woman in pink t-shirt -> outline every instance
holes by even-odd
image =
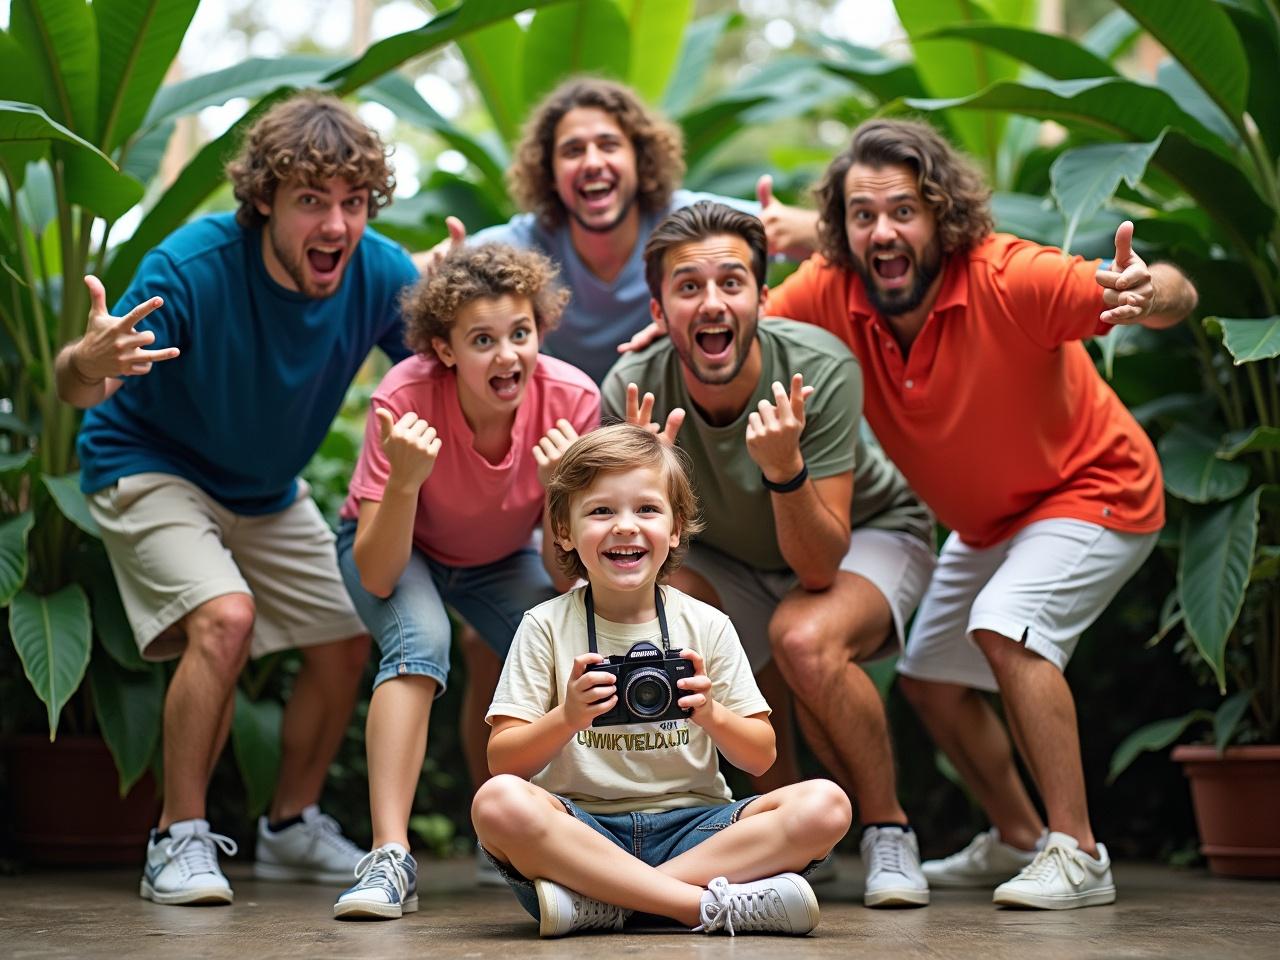
[[[544,517],[544,483],[569,442],[598,425],[600,402],[597,386],[577,368],[538,353],[540,337],[557,322],[568,295],[554,286],[555,268],[541,255],[493,243],[455,250],[431,275],[406,293],[402,303],[407,343],[416,354],[393,367],[373,395],[362,453],[353,476],[338,535],[339,565],[356,607],[382,652],[365,728],[375,849],[359,865],[356,884],[338,897],[335,917],[394,918],[417,909],[416,864],[408,851],[408,820],[425,754],[430,708],[447,683],[451,630],[445,606],[453,607],[503,657],[525,611],[567,587],[551,555],[540,557],[529,541]],[[548,535],[543,553],[554,549]]]

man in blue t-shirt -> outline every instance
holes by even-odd
[[[86,334],[60,351],[55,370],[60,397],[87,410],[77,442],[84,490],[103,537],[141,655],[150,660],[180,658],[164,702],[164,807],[148,846],[141,895],[163,904],[230,903],[233,893],[218,864],[217,851],[234,852],[233,842],[210,831],[204,812],[208,780],[230,729],[237,676],[249,657],[299,647],[304,658],[283,718],[280,778],[268,816],[259,822],[255,875],[272,879],[348,883],[362,854],[316,806],[328,766],[344,733],[367,656],[368,638],[343,586],[329,529],[298,476],[325,436],[353,378],[374,344],[395,360],[405,357],[397,297],[418,276],[406,252],[365,227],[395,186],[383,142],[335,98],[307,92],[271,108],[249,130],[241,153],[227,168],[240,207],[235,214],[208,216],[180,228],[147,254],[112,317],[101,282],[88,276],[91,304]]]

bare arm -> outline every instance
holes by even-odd
[[[711,696],[712,686],[701,655],[691,649],[683,649],[680,655],[694,665],[694,675],[677,682],[684,694],[678,701],[680,707],[691,710],[690,720],[703,728],[711,738],[719,752],[732,764],[752,776],[762,775],[772,766],[776,758],[776,743],[774,731],[766,713],[741,716],[726,708]]]
[[[817,480],[808,479],[803,486],[789,493],[771,493],[776,534],[781,552],[804,589],[813,591],[825,589],[834,583],[841,561],[848,550],[850,535],[850,507],[853,489],[853,475],[850,471]]]
[[[1140,324],[1152,329],[1164,329],[1180,323],[1195,308],[1199,296],[1188,278],[1174,264],[1156,263],[1149,266],[1132,250],[1133,223],[1125,220],[1117,230],[1115,241],[1116,255],[1109,269],[1099,269],[1096,282],[1103,288],[1104,301],[1108,308],[1099,316],[1103,321],[1115,324]]]

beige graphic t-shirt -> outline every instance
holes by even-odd
[[[591,813],[648,812],[729,802],[733,798],[719,769],[716,749],[708,733],[685,717],[673,721],[588,728],[577,733],[548,765],[531,778],[531,782],[555,794],[565,796]],[[506,716],[533,722],[561,703],[575,657],[588,651],[584,591],[581,587],[529,610],[517,631],[486,719]],[[735,630],[725,614],[668,586],[662,588],[671,648],[692,648],[703,657],[715,701],[742,717],[771,712],[757,686]],[[626,653],[634,643],[645,640],[662,647],[658,619],[642,624],[618,624],[596,617],[598,651],[603,657]]]

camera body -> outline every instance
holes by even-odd
[[[647,640],[633,644],[627,653],[608,657],[601,663],[591,667],[591,671],[609,673],[614,676],[617,690],[617,703],[612,710],[593,718],[592,727],[628,724],[649,723],[689,717],[691,711],[679,707],[677,702],[686,692],[677,687],[677,680],[694,676],[694,664],[680,656],[680,648],[664,650]]]

